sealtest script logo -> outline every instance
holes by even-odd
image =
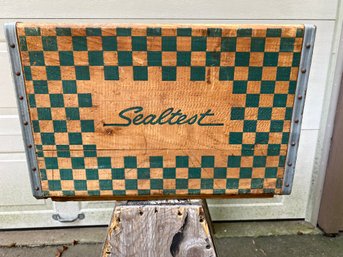
[[[144,108],[140,106],[135,106],[123,110],[119,112],[119,117],[124,121],[121,123],[105,123],[104,126],[119,126],[142,125],[187,125],[191,125],[195,124],[199,126],[223,126],[223,123],[212,123],[208,121],[208,118],[215,115],[210,108],[205,112],[193,115],[188,115],[183,113],[181,109],[176,110],[172,107],[165,110],[160,114],[152,114],[144,115]],[[136,115],[132,118],[132,113]]]

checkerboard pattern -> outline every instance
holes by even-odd
[[[183,195],[212,195],[239,194],[252,194],[275,193],[275,188],[281,187],[282,179],[277,177],[282,174],[282,168],[284,164],[284,159],[278,157],[262,156],[226,156],[226,163],[221,167],[216,166],[215,156],[201,156],[200,163],[191,163],[194,157],[184,156],[176,156],[166,165],[163,156],[138,157],[134,156],[123,156],[122,159],[110,157],[101,151],[89,150],[82,153],[74,151],[57,151],[57,155],[45,151],[39,164],[42,180],[42,186],[56,196],[141,196],[154,195],[158,196]],[[273,167],[264,167],[268,158],[272,159]],[[95,146],[88,145],[87,149],[95,148]],[[246,163],[240,168],[241,162]]]
[[[131,27],[74,25],[70,26],[43,25],[19,23],[17,29],[31,119],[43,191],[47,197],[66,196],[161,196],[165,195],[178,196],[194,195],[201,196],[243,194],[281,194],[286,155],[304,31],[304,26],[222,26],[218,27],[202,26],[141,26]],[[84,84],[98,79],[109,81],[128,80],[139,81],[166,81],[173,82],[185,80],[193,82],[215,80],[228,84],[228,93],[243,99],[244,105],[233,103],[230,109],[228,143],[238,149],[235,155],[221,153],[196,156],[196,162],[190,161],[194,156],[177,155],[171,159],[163,154],[150,155],[144,162],[141,156],[124,155],[113,157],[113,153],[98,148],[96,142],[85,144],[85,137],[89,138],[95,131],[94,118],[89,110],[93,108],[92,95]]]
[[[302,43],[303,27],[282,27],[268,28],[264,27],[248,28],[222,28],[148,27],[50,27],[24,27],[19,25],[18,32],[23,59],[28,62],[24,66],[26,80],[46,80],[50,81],[67,80],[89,80],[96,67],[102,67],[104,80],[118,80],[122,78],[119,67],[129,67],[133,80],[149,80],[149,67],[160,67],[162,81],[176,81],[178,77],[178,68],[188,68],[190,81],[206,81],[209,67],[219,67],[219,81],[237,81],[243,84],[248,81],[285,81],[296,80]]]

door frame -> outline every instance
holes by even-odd
[[[315,226],[317,226],[318,218],[324,183],[329,156],[334,126],[336,110],[338,101],[343,69],[343,5],[342,1],[338,1],[334,37],[332,41],[331,52],[332,53],[327,80],[325,87],[326,89],[324,97],[321,115],[321,121],[317,144],[315,158],[316,160],[313,167],[312,180],[305,218],[305,220]]]

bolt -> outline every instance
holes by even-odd
[[[294,120],[295,123],[299,123],[299,120],[297,119]]]
[[[32,148],[32,145],[30,144],[26,147],[31,148]]]
[[[291,146],[295,146],[297,144],[294,142],[295,141],[291,142]]]
[[[288,162],[288,166],[292,166],[292,163],[290,162]]]
[[[11,48],[15,48],[15,44],[13,43],[11,44],[10,45]]]
[[[18,70],[15,74],[18,76],[22,75],[21,74]]]
[[[301,68],[301,73],[306,73],[306,69],[304,67],[302,70]]]
[[[311,46],[310,42],[309,44],[308,42],[306,45],[306,48],[310,48]]]
[[[35,190],[38,191],[40,189],[37,185],[37,187],[35,187]]]
[[[289,187],[291,185],[287,184],[286,183],[285,187]]]
[[[33,166],[32,171],[36,171],[38,169],[34,167]]]
[[[303,98],[302,95],[299,95],[298,98],[300,100]]]
[[[27,123],[29,122],[25,121],[23,123],[25,126],[29,124]]]
[[[22,100],[25,98],[22,96],[20,96],[19,99]]]

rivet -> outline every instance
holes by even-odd
[[[204,221],[203,217],[202,219],[201,217],[199,221],[202,223]]]
[[[206,249],[210,249],[212,247],[210,245],[206,245]]]
[[[287,184],[286,183],[285,187],[289,187],[291,185]]]
[[[13,44],[10,44],[11,49],[12,48],[15,48],[15,44],[11,43]]]
[[[18,70],[15,74],[18,76],[22,75],[21,74]]]
[[[294,142],[295,141],[291,142],[291,146],[295,146],[297,144]]]
[[[31,148],[32,148],[32,145],[30,144],[26,147]]]
[[[143,216],[141,215],[143,215],[143,211],[141,209],[139,212],[139,215]]]
[[[304,67],[302,70],[301,68],[301,73],[306,73],[306,69]]]
[[[299,120],[297,119],[294,120],[295,123],[299,123]]]
[[[34,167],[33,166],[32,171],[36,171],[38,169]]]
[[[309,44],[308,42],[306,45],[306,48],[310,48],[311,46],[310,42]]]
[[[292,166],[292,163],[290,162],[288,162],[288,166]]]
[[[24,125],[28,125],[28,122],[26,121],[23,122]]]
[[[38,191],[39,189],[38,185],[36,188],[35,186],[35,190]]]
[[[22,100],[25,98],[22,96],[20,96],[19,99]]]
[[[299,95],[298,98],[300,100],[303,98],[302,95]]]

